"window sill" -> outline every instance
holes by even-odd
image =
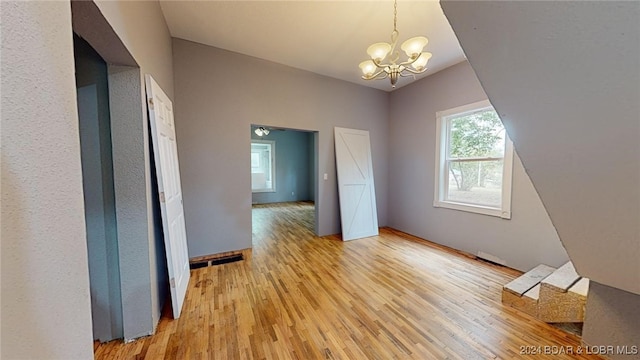
[[[470,204],[453,202],[445,201],[435,201],[433,206],[437,208],[443,208],[474,213],[491,216],[498,217],[505,219],[511,219],[511,212],[506,210],[479,205],[474,205]]]

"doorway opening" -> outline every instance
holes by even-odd
[[[295,214],[296,222],[307,228],[312,234],[317,234],[317,213],[318,176],[317,132],[268,126],[255,124],[251,126],[250,132],[251,140],[251,160],[252,222],[252,232],[254,236],[259,232],[266,231],[265,224],[259,224],[264,217],[256,216],[256,212],[274,211],[278,209],[283,212],[287,207]]]
[[[85,209],[85,217],[89,266],[91,304],[94,340],[104,342],[123,337],[123,323],[119,263],[118,243],[112,148],[108,77],[108,67],[103,58],[85,41],[74,33],[74,51],[76,74],[77,100],[79,120],[79,128]]]
[[[169,283],[166,267],[166,259],[160,217],[149,194],[157,195],[150,166],[151,153],[149,141],[147,111],[142,70],[95,3],[91,1],[71,0],[71,9],[73,32],[97,53],[106,65],[110,130],[111,156],[115,202],[115,223],[110,229],[116,233],[117,261],[109,264],[107,271],[119,271],[119,281],[110,296],[121,301],[121,325],[115,326],[121,329],[113,338],[123,338],[128,341],[153,333],[158,322],[168,293]],[[83,173],[83,183],[88,182]]]

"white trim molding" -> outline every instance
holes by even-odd
[[[434,199],[433,206],[436,207],[464,211],[510,219],[511,215],[511,195],[513,159],[513,143],[505,132],[505,143],[504,156],[495,158],[486,157],[455,159],[455,161],[488,161],[503,160],[502,193],[500,206],[495,206],[448,200],[449,172],[449,145],[450,119],[455,116],[462,116],[482,111],[493,110],[492,104],[488,100],[465,105],[436,113],[436,149]]]

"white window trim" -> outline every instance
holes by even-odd
[[[277,192],[276,187],[276,142],[273,140],[263,140],[251,139],[251,143],[255,143],[270,144],[271,146],[271,168],[272,172],[271,176],[272,186],[270,189],[258,189],[256,190],[252,189],[252,193],[273,193]]]
[[[505,149],[503,169],[502,196],[502,203],[500,208],[444,200],[448,191],[448,184],[446,180],[446,175],[448,171],[448,163],[443,154],[447,154],[447,147],[448,130],[446,124],[446,118],[451,115],[475,112],[486,109],[494,109],[489,100],[482,101],[442,111],[436,113],[436,143],[435,180],[434,199],[433,206],[499,217],[506,219],[511,219],[512,168],[513,166],[513,144],[508,135],[505,136]]]

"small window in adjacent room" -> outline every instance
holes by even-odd
[[[251,145],[251,176],[252,192],[275,192],[275,142],[266,140],[252,140]]]
[[[443,111],[437,113],[436,154],[436,170],[434,206],[478,213],[510,219],[513,146],[497,114],[488,100]]]

